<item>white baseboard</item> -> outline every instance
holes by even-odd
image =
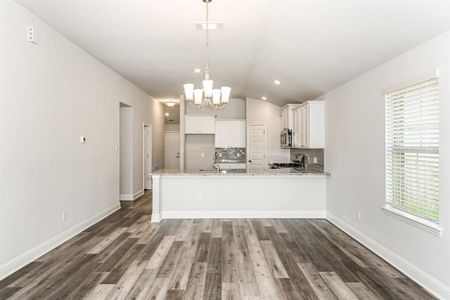
[[[122,201],[133,201],[142,196],[143,194],[144,196],[144,190],[141,189],[133,194],[120,194],[119,198],[121,202]]]
[[[158,223],[162,220],[161,219],[159,214],[152,214],[151,217],[151,223]]]
[[[48,240],[38,245],[24,253],[16,257],[0,266],[0,280],[6,277],[55,248],[73,237],[116,211],[120,209],[120,203],[118,203],[92,216],[78,224],[72,227]]]
[[[120,201],[131,201],[135,200],[133,198],[133,194],[120,194],[119,197]]]
[[[450,287],[422,270],[399,255],[372,239],[368,236],[332,214],[327,213],[327,219],[332,223],[355,239],[398,269],[439,299],[450,299]]]
[[[326,218],[326,211],[263,211],[253,210],[255,211],[163,211],[161,214],[161,219],[192,219],[194,218],[198,219],[221,218]]]

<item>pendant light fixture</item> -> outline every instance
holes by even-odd
[[[202,83],[202,89],[196,89],[194,84],[184,84],[184,88],[185,98],[188,103],[194,107],[201,108],[205,106],[209,107],[213,109],[220,109],[225,107],[229,102],[230,97],[231,89],[230,87],[222,87],[219,89],[214,89],[213,85],[213,81],[210,77],[209,70],[209,30],[210,26],[209,19],[209,3],[213,0],[202,0],[206,6],[206,60],[204,72],[204,77]]]

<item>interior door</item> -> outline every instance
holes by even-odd
[[[152,128],[148,126],[145,126],[144,129],[144,189],[151,189],[152,187],[152,178],[151,174],[152,172]]]
[[[267,146],[266,125],[262,124],[256,125],[248,125],[248,148],[247,150],[248,162],[247,166],[250,171],[259,171],[266,170],[268,166],[267,163]]]
[[[168,169],[179,169],[180,149],[180,133],[178,132],[165,132],[164,146],[165,160],[165,168]]]

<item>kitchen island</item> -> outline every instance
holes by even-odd
[[[212,170],[207,171],[189,170],[160,170],[152,174],[153,182],[152,222],[159,222],[163,219],[216,218],[324,218],[326,209],[326,178],[330,174],[314,171],[301,171],[288,168],[284,169],[246,170],[231,170],[220,172]]]

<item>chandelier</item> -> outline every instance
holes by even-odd
[[[202,83],[203,89],[196,89],[193,84],[184,84],[185,100],[191,105],[197,108],[200,108],[206,105],[208,107],[215,109],[220,109],[225,107],[229,103],[231,88],[225,86],[218,89],[213,89],[213,81],[210,77],[209,70],[209,29],[210,25],[209,20],[209,3],[213,0],[202,0],[206,5],[206,62],[204,71],[204,75]]]

